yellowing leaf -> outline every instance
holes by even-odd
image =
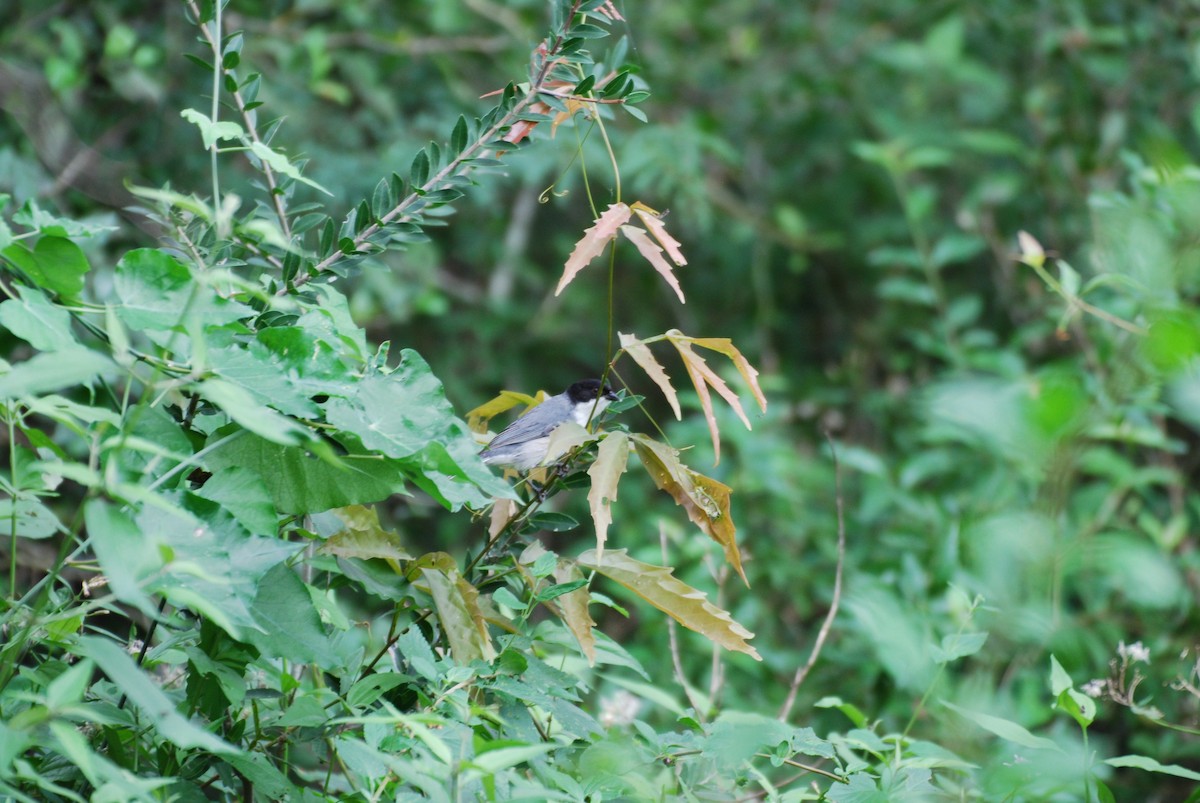
[[[681,411],[676,391],[671,384],[669,377],[661,365],[653,355],[648,346],[633,335],[617,333],[622,347],[639,366],[644,370],[649,378],[657,384],[664,394],[677,419],[681,419]]]
[[[489,538],[495,538],[517,513],[517,505],[515,499],[496,499],[493,505],[489,521]]]
[[[519,405],[534,406],[539,400],[526,394],[505,390],[494,398],[468,412],[466,416],[469,428],[473,431],[481,433],[486,432],[488,423],[492,418]]]
[[[620,230],[637,248],[642,255],[668,283],[675,292],[681,303],[686,303],[683,293],[671,266],[663,257],[663,249],[652,241],[646,231],[631,225],[622,225]]]
[[[1027,232],[1022,230],[1018,232],[1017,238],[1021,253],[1019,257],[1020,261],[1032,266],[1040,268],[1045,262],[1046,257],[1044,249],[1038,241],[1031,235]]]
[[[593,630],[596,624],[589,615],[590,591],[586,586],[540,603],[562,620],[575,637],[590,665],[594,665],[596,641]],[[535,594],[539,594],[550,585],[544,578],[534,578],[527,568],[549,551],[539,542],[534,541],[521,553],[517,566],[523,577],[532,587]],[[584,579],[575,562],[556,555],[556,564],[553,574],[556,582],[561,584]]]
[[[595,437],[583,427],[573,421],[566,421],[551,431],[548,439],[546,456],[542,462],[545,465],[551,465],[555,463],[571,450],[586,443]]]
[[[744,653],[758,660],[762,660],[755,649],[746,642],[754,635],[739,624],[725,611],[711,604],[704,593],[684,583],[673,576],[670,568],[646,564],[629,557],[624,550],[611,550],[601,555],[590,549],[576,559],[579,565],[597,572],[620,584],[685,626],[727,649]]]
[[[628,436],[625,432],[615,431],[608,434],[600,443],[596,460],[588,470],[588,474],[591,480],[591,488],[588,495],[588,501],[597,534],[597,554],[602,556],[608,530],[612,520],[611,505],[617,498],[617,488],[620,477],[626,470],[630,445]]]
[[[414,557],[403,547],[399,535],[381,528],[376,510],[370,507],[355,505],[337,509],[332,512],[345,524],[344,528],[333,535],[318,549],[319,553],[351,558],[368,559],[377,558],[386,560],[398,571],[396,561],[410,560]]]
[[[721,353],[730,358],[742,377],[746,382],[759,405],[761,410],[765,412],[767,405],[765,396],[757,380],[759,373],[733,344],[729,338],[686,338],[694,345]],[[683,335],[676,330],[672,330],[666,334],[670,336],[674,334]]]
[[[730,487],[694,471],[679,462],[678,451],[642,435],[636,434],[631,436],[640,459],[658,488],[667,491],[685,510],[689,518],[722,547],[727,561],[748,585],[741,563],[736,537],[736,529],[730,514]]]
[[[421,572],[429,587],[441,626],[447,637],[453,658],[459,663],[467,663],[476,659],[491,661],[496,654],[489,635],[485,618],[478,602],[479,596],[478,590],[459,575],[456,569],[445,571],[434,568],[423,568]]]
[[[662,221],[662,217],[658,213],[637,201],[632,208],[638,215],[644,226],[658,241],[667,252],[676,265],[681,266],[686,265],[687,261],[680,250],[680,243],[668,234]]]
[[[555,296],[559,295],[576,275],[594,259],[601,254],[609,242],[615,237],[620,226],[628,221],[633,213],[625,203],[612,204],[595,222],[593,226],[585,230],[584,236],[576,244],[564,267],[564,272],[555,290]]]
[[[590,590],[586,586],[564,594],[545,604],[554,611],[574,635],[590,665],[595,665],[595,651],[596,639],[594,634],[595,622],[590,616],[588,609],[590,601]],[[582,573],[574,563],[560,558],[554,573],[555,580],[560,584],[584,579]]]

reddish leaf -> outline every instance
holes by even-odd
[[[610,206],[595,222],[593,226],[585,230],[584,236],[576,244],[564,267],[564,272],[555,290],[555,296],[559,295],[576,275],[594,259],[601,254],[609,242],[615,237],[620,226],[629,220],[632,213],[629,206],[623,203],[617,203]]]
[[[621,346],[658,386],[663,392],[677,419],[681,419],[681,411],[677,394],[671,383],[668,375],[644,342],[639,340],[635,336],[618,333]]]
[[[686,303],[683,293],[671,266],[662,256],[663,250],[651,240],[647,232],[632,225],[622,225],[620,230],[637,248],[642,255],[668,283],[675,292],[681,303]]]
[[[639,203],[635,203],[632,208],[638,215],[645,227],[659,242],[677,266],[687,265],[687,261],[680,250],[680,243],[668,234],[662,221],[661,216],[654,211]]]

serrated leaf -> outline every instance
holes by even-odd
[[[156,616],[156,609],[145,590],[148,581],[162,570],[163,562],[158,538],[142,530],[128,512],[105,500],[95,498],[88,501],[84,508],[84,517],[90,542],[111,589],[118,599],[150,616]]]
[[[307,431],[293,420],[260,403],[244,388],[221,379],[208,379],[194,385],[197,393],[224,411],[234,421],[263,438],[284,445],[295,445],[307,441]]]
[[[297,663],[314,663],[328,670],[338,666],[339,657],[333,649],[306,587],[294,571],[284,563],[278,563],[261,577],[250,611],[261,632],[248,629],[244,637],[263,651],[264,657],[284,658]]]
[[[668,234],[660,214],[638,202],[633,205],[632,210],[637,213],[645,228],[651,233],[677,266],[685,266],[687,262],[680,249],[681,244]]]
[[[632,225],[622,225],[620,230],[630,242],[632,242],[641,254],[663,278],[674,291],[682,304],[687,302],[671,266],[662,256],[663,249],[651,240],[647,232]]]
[[[585,234],[576,244],[564,267],[564,271],[555,290],[555,296],[559,295],[580,271],[601,254],[607,245],[616,235],[620,227],[628,221],[632,214],[630,207],[623,203],[613,204],[595,221],[594,225],[585,230]]]
[[[588,503],[596,530],[596,554],[602,556],[607,537],[607,532],[612,520],[611,506],[616,501],[618,484],[621,476],[626,470],[630,448],[629,437],[625,432],[615,431],[610,433],[600,442],[596,459],[587,472],[591,480],[591,488],[588,495]]]
[[[730,488],[683,465],[679,460],[677,450],[639,434],[631,436],[640,459],[658,488],[667,491],[685,510],[689,518],[722,547],[727,561],[748,585],[742,566],[736,539],[736,529],[730,514]]]
[[[623,586],[682,624],[727,649],[744,653],[758,660],[762,660],[755,649],[746,642],[754,635],[732,619],[727,612],[709,603],[705,594],[675,578],[669,568],[643,563],[628,556],[624,550],[610,550],[601,556],[592,549],[579,556],[576,563],[585,568],[592,569]]]
[[[653,355],[648,346],[633,335],[618,333],[621,346],[630,356],[646,373],[649,378],[656,383],[662,391],[673,411],[677,420],[681,420],[681,410],[677,395],[665,370]]]

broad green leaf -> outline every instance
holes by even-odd
[[[25,340],[40,351],[55,351],[76,346],[77,342],[71,331],[71,316],[66,310],[52,303],[40,292],[18,284],[19,299],[10,299],[0,304],[0,326],[6,327],[15,335]]]
[[[15,365],[6,373],[0,372],[0,398],[18,398],[41,395],[46,393],[89,383],[113,365],[107,357],[82,346],[74,346],[51,353],[42,353]]]
[[[1033,749],[1054,751],[1061,753],[1062,749],[1054,741],[1035,735],[1019,724],[1006,719],[983,713],[968,710],[943,700],[942,704],[966,718],[985,730],[1008,741]]]
[[[592,549],[579,556],[576,563],[585,568],[592,569],[618,583],[689,628],[727,649],[744,653],[760,661],[757,651],[746,642],[754,635],[732,619],[728,613],[709,603],[704,593],[684,583],[673,576],[669,568],[643,563],[628,556],[624,550],[611,550],[600,556]]]
[[[1105,759],[1105,763],[1114,767],[1131,767],[1187,779],[1193,781],[1200,781],[1200,772],[1186,768],[1176,764],[1165,765],[1150,757],[1134,754]]]
[[[792,737],[794,728],[779,720],[762,714],[734,711],[725,711],[707,729],[707,733],[702,743],[702,753],[715,762],[721,772],[730,772],[759,752],[772,752],[773,748]]]
[[[219,446],[205,458],[205,465],[212,472],[231,467],[239,467],[253,472],[267,488],[276,509],[281,513],[308,514],[354,504],[368,504],[404,492],[404,475],[395,461],[382,460],[353,444],[336,464],[329,463],[302,447],[281,445],[248,433]],[[230,431],[224,428],[213,435],[213,444]]]
[[[565,513],[554,511],[541,511],[528,518],[528,525],[531,530],[544,530],[550,532],[567,532],[578,527],[579,523],[575,518]]]
[[[122,602],[136,607],[148,616],[157,616],[156,608],[145,589],[165,565],[160,547],[162,543],[156,533],[144,531],[130,514],[113,503],[97,498],[88,500],[84,508],[85,521],[89,540],[112,591]]]
[[[658,488],[667,491],[685,511],[690,519],[722,547],[727,561],[746,582],[736,538],[736,529],[730,514],[730,488],[710,478],[693,471],[679,461],[678,451],[640,434],[632,437],[639,458]]]
[[[295,572],[280,562],[263,575],[258,583],[258,590],[251,608],[252,616],[263,632],[247,631],[247,639],[261,650],[266,657],[286,659],[298,663],[313,663],[327,670],[337,668],[339,659],[332,646],[304,584]]]
[[[36,201],[30,197],[13,216],[13,221],[19,225],[35,230],[44,235],[63,238],[89,237],[103,232],[116,230],[116,226],[81,221],[58,216],[40,208]],[[0,200],[7,204],[9,195],[0,193]],[[5,204],[0,203],[0,208]]]
[[[82,249],[68,238],[55,236],[42,236],[31,251],[23,243],[17,242],[0,251],[0,255],[12,263],[37,285],[59,295],[70,297],[78,296],[84,286],[84,276],[90,268]]]
[[[326,710],[323,704],[312,694],[304,694],[297,697],[280,718],[276,720],[273,724],[279,727],[321,727],[330,719],[330,712]],[[371,678],[378,677],[372,674]]]
[[[193,386],[201,396],[223,410],[231,419],[262,438],[282,445],[293,445],[301,443],[308,439],[308,431],[293,420],[259,403],[242,387],[220,379],[206,379]]]
[[[407,675],[395,673],[377,673],[366,677],[354,684],[346,695],[346,703],[353,709],[361,709],[370,706],[384,693],[398,686],[411,682],[412,678]]]
[[[630,451],[629,437],[625,432],[615,431],[608,434],[600,443],[596,460],[589,468],[587,472],[591,480],[591,487],[588,494],[588,501],[596,531],[597,540],[596,549],[598,555],[602,555],[612,517],[611,506],[616,501],[618,483],[621,476],[626,470]]]
[[[1087,728],[1094,720],[1096,712],[1096,704],[1092,698],[1074,688],[1071,678],[1059,663],[1055,656],[1051,654],[1050,684],[1052,692],[1056,698],[1055,706],[1065,711],[1074,718],[1081,728]]]
[[[255,796],[261,795],[264,799],[280,801],[298,799],[303,795],[289,780],[285,774],[271,762],[266,751],[260,752],[255,751],[225,757],[225,761],[250,783],[254,786]]]
[[[265,484],[260,475],[240,466],[231,466],[213,474],[194,493],[198,496],[216,502],[229,512],[251,533],[259,535],[276,535],[278,528],[278,517]]]
[[[18,499],[6,498],[0,500],[0,533],[10,534],[31,539],[43,539],[65,530],[53,512],[36,499]]]
[[[198,749],[225,755],[232,755],[240,752],[237,748],[188,720],[177,711],[175,702],[138,666],[122,646],[108,639],[94,636],[83,636],[79,642],[79,653],[94,660],[98,666],[145,715],[145,722],[168,741],[184,749]]]
[[[493,774],[502,770],[532,761],[558,748],[553,744],[532,744],[528,745],[498,747],[481,752],[467,762],[464,771],[465,779],[474,780],[482,776]]]
[[[231,323],[254,314],[254,310],[248,306],[218,296],[212,287],[195,277],[187,266],[165,252],[155,249],[144,248],[130,251],[123,256],[116,266],[114,288],[121,303],[116,309],[118,317],[130,328],[136,330],[169,330],[192,318],[207,326]]]
[[[935,662],[943,664],[977,653],[983,646],[989,636],[987,632],[975,632],[973,633],[958,633],[945,636],[940,645],[933,648],[932,655]]]

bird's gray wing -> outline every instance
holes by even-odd
[[[495,451],[531,440],[546,436],[562,423],[570,418],[570,403],[567,399],[556,396],[548,399],[525,415],[515,421],[493,438],[484,451]]]

